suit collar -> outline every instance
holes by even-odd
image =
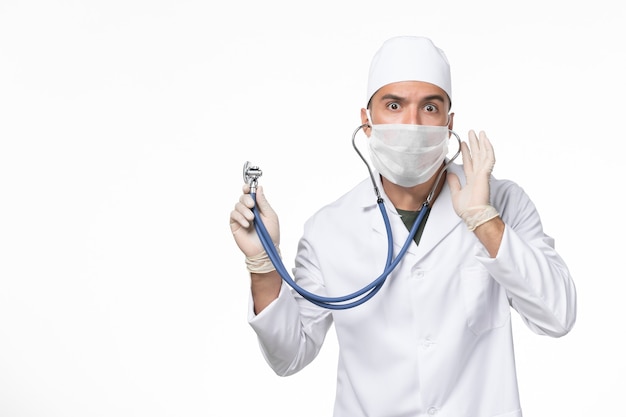
[[[412,253],[420,258],[424,256],[434,248],[440,242],[462,221],[453,209],[450,188],[445,182],[441,192],[431,206],[430,211],[419,245],[412,243],[408,249],[408,253]],[[376,184],[385,203],[385,208],[389,218],[394,239],[395,253],[399,251],[408,237],[409,232],[385,193],[381,183],[379,174],[375,171]],[[379,210],[372,210],[377,206],[375,197],[373,193],[373,186],[370,180],[368,189],[364,186],[359,196],[359,203],[365,210],[370,209],[372,214],[370,224],[374,231],[386,237],[387,232]],[[458,175],[462,184],[465,180],[461,165],[451,164],[448,168],[448,172]]]

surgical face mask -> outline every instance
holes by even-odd
[[[433,176],[440,167],[447,154],[448,148],[449,131],[448,126],[432,126],[405,124],[381,124],[379,125],[371,125],[371,134],[369,140],[370,158],[372,163],[382,176],[393,183],[405,187],[411,187],[424,183]]]

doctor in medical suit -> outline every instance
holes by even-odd
[[[445,165],[454,117],[451,108],[453,99],[450,68],[446,55],[428,37],[398,36],[384,42],[371,61],[366,97],[360,116],[367,139],[376,182],[391,222],[395,254],[401,248],[429,193],[433,192],[432,207],[405,255],[376,295],[358,307],[342,310],[325,309],[307,301],[282,281],[266,254],[253,225],[253,202],[248,184],[230,215],[230,225],[236,243],[245,256],[251,284],[249,323],[257,335],[265,360],[279,376],[296,374],[315,359],[333,322],[339,346],[334,417],[406,417],[411,416],[488,417],[522,417],[517,384],[510,314],[519,314],[532,333],[558,338],[570,332],[576,320],[576,290],[568,269],[554,247],[554,239],[544,233],[539,215],[529,196],[513,181],[493,178],[494,152],[486,133],[470,131],[462,147],[462,165],[455,161],[438,177]],[[367,285],[382,273],[387,255],[387,234],[369,176],[335,201],[323,206],[306,222],[298,248],[292,276],[306,290],[324,296],[345,296]],[[259,186],[255,203],[276,247],[280,245],[279,219]],[[302,392],[302,401],[315,400],[316,392]]]

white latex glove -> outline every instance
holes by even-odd
[[[254,201],[250,194],[250,185],[244,184],[242,188],[243,193],[230,214],[230,228],[236,243],[247,258],[254,257],[265,252],[264,248],[256,232],[253,222],[254,218],[254,214],[252,210],[254,206]],[[272,239],[275,246],[279,246],[280,240],[279,221],[277,215],[270,205],[265,197],[262,186],[256,188],[256,200],[257,206],[261,219]]]
[[[466,185],[462,188],[458,177],[453,174],[449,174],[447,179],[451,192],[453,207],[455,211],[465,222],[470,230],[474,230],[477,226],[498,215],[494,208],[490,206],[490,186],[489,181],[495,162],[495,156],[492,146],[484,131],[480,132],[478,138],[472,129],[469,133],[469,146],[465,141],[461,145],[464,171],[466,178]]]

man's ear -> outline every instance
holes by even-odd
[[[448,128],[449,130],[453,130],[453,126],[454,112],[450,112],[452,113],[449,113],[448,122]]]
[[[367,112],[365,108],[361,108],[361,122],[362,124],[366,124],[369,126],[364,127],[363,130],[365,134],[369,137],[371,132],[371,127],[370,127],[372,123],[368,118]]]

